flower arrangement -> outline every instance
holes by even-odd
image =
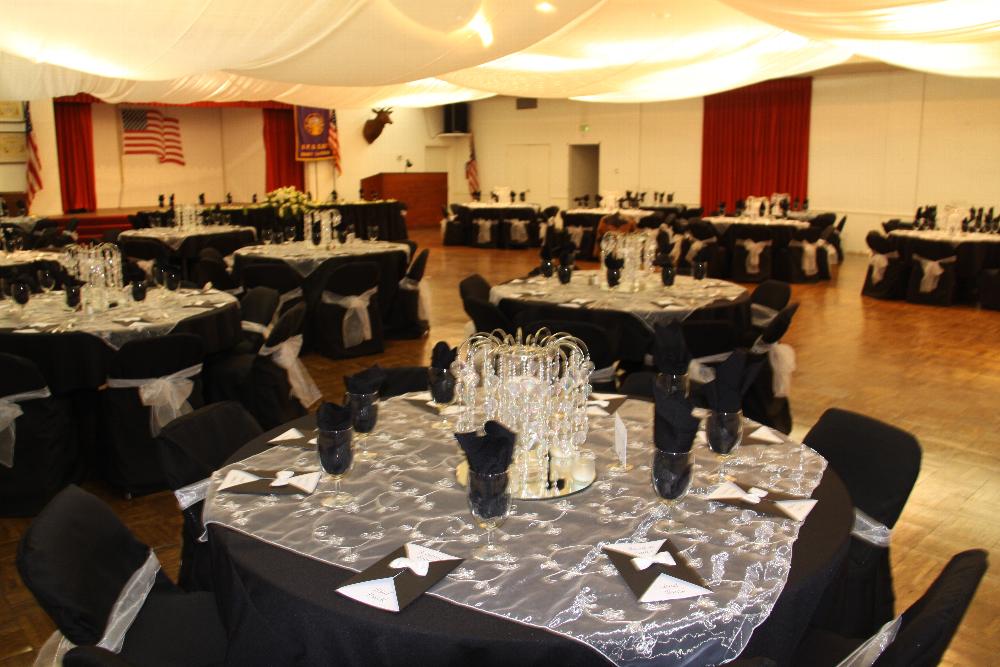
[[[271,191],[266,194],[266,203],[278,209],[278,213],[280,217],[293,217],[304,213],[307,209],[308,199],[306,194],[298,190],[293,186],[287,186]]]

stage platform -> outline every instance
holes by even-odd
[[[88,241],[101,240],[107,231],[120,231],[131,228],[128,218],[129,215],[134,215],[141,210],[151,210],[151,206],[150,207],[99,209],[94,212],[49,216],[49,219],[59,221],[61,228],[71,219],[75,218],[79,220],[79,225],[77,229],[80,241]]]

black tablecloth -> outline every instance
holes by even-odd
[[[956,290],[958,300],[964,302],[974,302],[977,298],[979,276],[986,270],[1000,268],[1000,234],[996,238],[996,242],[986,241],[959,241],[955,243],[949,241],[917,238],[905,235],[890,234],[889,238],[905,261],[909,263],[915,253],[925,258],[935,260],[950,256],[955,256]]]
[[[250,665],[474,665],[478,667],[520,665],[608,665],[605,659],[587,646],[552,633],[479,612],[425,594],[398,614],[381,611],[342,597],[334,590],[352,575],[350,571],[276,547],[212,523],[208,528],[213,556],[213,582],[231,638],[229,664]],[[769,619],[757,628],[743,656],[768,654],[786,664],[827,584],[846,553],[853,519],[853,505],[840,478],[829,467],[813,495],[819,502],[808,517],[795,544],[789,579]],[[315,426],[315,417],[310,415],[268,432],[242,448],[230,459],[232,463],[269,448],[268,440],[293,425],[308,428]]]
[[[353,226],[356,234],[359,238],[368,239],[368,229],[374,227],[379,230],[378,240],[401,241],[408,238],[405,217],[406,208],[404,202],[394,201],[359,203],[340,203],[322,204],[316,207],[319,210],[336,209],[340,212],[343,223]]]
[[[512,204],[508,205],[499,204],[495,206],[481,207],[470,207],[459,204],[453,204],[453,210],[462,228],[463,241],[465,245],[476,246],[480,245],[478,241],[479,227],[473,221],[477,219],[501,221],[518,220],[523,220],[533,223],[539,222],[540,212],[533,206]],[[498,247],[507,247],[507,235],[497,233],[496,243]]]

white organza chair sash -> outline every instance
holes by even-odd
[[[210,477],[173,491],[179,507],[182,511],[187,509],[198,502],[203,501],[207,496],[207,492],[213,479]]]
[[[353,347],[373,338],[370,316],[368,311],[371,299],[378,291],[377,286],[357,295],[341,295],[325,290],[322,294],[322,303],[339,306],[346,310],[342,323],[342,335],[345,348]]]
[[[713,237],[705,239],[699,239],[689,234],[685,237],[691,242],[687,253],[685,257],[689,263],[693,263],[701,250],[707,246],[716,243],[717,239]]]
[[[569,225],[564,228],[568,231],[571,241],[579,248],[582,242],[583,235],[585,231],[585,227],[578,225]]]
[[[150,429],[153,436],[157,435],[164,426],[174,419],[184,414],[190,413],[192,409],[187,400],[193,390],[194,384],[191,379],[201,373],[203,365],[199,363],[163,377],[138,379],[124,378],[108,378],[107,386],[114,389],[131,388],[138,388],[140,400],[144,406],[150,407]]]
[[[791,241],[789,245],[795,247],[800,247],[802,250],[802,260],[801,265],[803,273],[807,276],[815,276],[819,271],[817,259],[817,255],[819,248],[827,248],[826,240],[820,239],[815,242],[811,242],[803,240]]]
[[[871,274],[872,284],[876,285],[884,279],[885,273],[889,264],[891,259],[896,259],[900,257],[899,253],[895,251],[883,254],[872,251],[869,260],[869,264],[871,267]]]
[[[897,617],[883,625],[878,632],[863,643],[839,663],[836,667],[871,667],[885,650],[895,639],[901,626],[902,616]]]
[[[933,292],[937,287],[939,283],[940,277],[944,272],[944,265],[954,263],[958,260],[956,256],[951,256],[937,260],[930,260],[914,253],[913,259],[920,263],[922,271],[922,276],[919,287],[919,292],[924,293]]]
[[[14,453],[16,436],[15,427],[16,419],[24,413],[18,402],[46,398],[52,396],[48,387],[0,397],[0,464],[12,469],[14,463]]]
[[[751,321],[753,326],[763,330],[777,315],[779,311],[762,304],[751,303]]]
[[[296,299],[303,298],[304,293],[301,287],[297,287],[289,291],[279,295],[278,303],[272,320],[272,324],[279,318],[283,311],[285,304]]]
[[[422,281],[418,281],[408,277],[405,277],[399,281],[399,288],[408,291],[416,291],[418,294],[418,310],[417,315],[419,320],[428,321],[429,317],[430,308],[428,304],[429,298],[429,294]]]
[[[242,330],[259,334],[265,337],[269,334],[270,327],[259,323],[247,320],[241,320],[241,326]]]
[[[477,239],[477,243],[489,243],[492,239],[492,228],[497,222],[493,220],[483,219],[474,219],[473,222],[478,226]]]
[[[527,225],[528,221],[519,219],[513,219],[509,221],[510,225],[510,240],[517,243],[527,243],[529,240]]]
[[[299,354],[303,344],[303,338],[300,334],[292,337],[275,346],[263,346],[258,353],[259,356],[270,356],[273,362],[286,371],[291,390],[291,395],[295,396],[304,407],[308,408],[322,397],[320,390],[299,358]]]
[[[759,337],[749,352],[756,354],[767,354],[772,371],[772,391],[776,397],[786,397],[790,394],[792,374],[796,368],[796,357],[794,349],[791,345],[779,342],[767,343]]]
[[[852,529],[852,535],[874,546],[885,548],[889,547],[892,533],[891,529],[884,525],[861,510],[857,508],[854,509],[855,517],[854,525]]]
[[[748,274],[757,274],[760,270],[760,257],[766,247],[772,246],[772,241],[768,240],[762,241],[755,241],[751,239],[741,239],[739,243],[746,249],[745,269]]]

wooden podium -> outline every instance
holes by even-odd
[[[447,205],[448,189],[448,174],[444,172],[418,172],[414,173],[384,172],[363,178],[360,185],[366,199],[374,198],[376,192],[379,199],[396,199],[407,204],[406,224],[408,228],[429,227],[437,226],[442,216],[441,208]]]

